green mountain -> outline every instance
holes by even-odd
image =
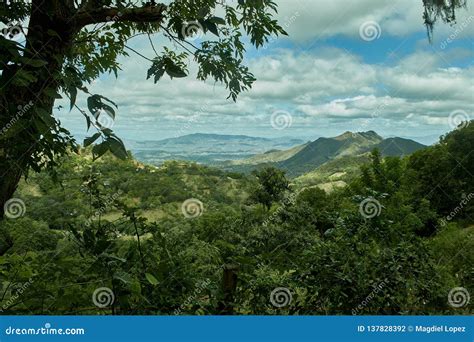
[[[365,153],[354,156],[343,156],[329,161],[309,172],[295,178],[292,181],[298,188],[316,186],[324,190],[329,191],[337,187],[342,187],[344,186],[358,175],[359,175],[361,165],[370,162],[369,153]]]
[[[368,160],[367,155],[373,148],[378,148],[384,156],[401,156],[410,154],[426,146],[412,140],[401,138],[383,138],[374,131],[360,132],[353,133],[348,131],[340,135],[332,138],[321,137],[314,141],[282,151],[269,151],[265,153],[255,155],[249,158],[230,161],[220,164],[223,169],[245,173],[270,164],[286,171],[288,176],[293,178],[308,174],[306,177],[302,177],[297,181],[306,184],[319,183],[334,173],[343,173],[350,176],[357,172],[360,165]]]
[[[381,151],[382,155],[387,156],[401,156],[410,154],[415,152],[426,147],[426,146],[415,141],[407,139],[396,137],[394,138],[388,138],[379,143],[376,147]]]
[[[346,132],[339,136],[332,138],[320,138],[309,144],[299,152],[290,158],[279,163],[279,167],[287,171],[288,175],[293,176],[299,175],[308,172],[329,161],[337,157],[356,155],[364,152],[371,147],[376,145],[383,141],[383,138],[373,131],[354,133]]]

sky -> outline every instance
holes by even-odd
[[[190,77],[171,80],[165,77],[156,84],[145,78],[150,63],[135,54],[120,59],[123,71],[118,76],[104,75],[90,86],[90,90],[114,100],[119,107],[112,129],[126,140],[156,140],[196,133],[239,134],[263,137],[294,137],[313,140],[321,136],[331,137],[347,131],[355,132],[373,130],[385,137],[396,136],[411,138],[424,143],[435,143],[440,135],[452,130],[459,122],[474,118],[474,4],[458,13],[457,23],[452,26],[440,22],[435,28],[433,41],[430,45],[422,18],[423,8],[421,0],[275,0],[279,8],[277,19],[288,33],[288,37],[272,37],[264,47],[257,50],[248,44],[245,57],[246,63],[257,79],[251,90],[241,94],[235,103],[227,97],[228,93],[222,85],[195,80],[196,66],[189,60]],[[76,111],[62,110],[56,114],[63,125],[79,138],[86,134],[85,119]],[[136,37],[128,44],[150,59],[155,55],[147,38]],[[159,34],[152,38],[159,50],[166,42]],[[197,34],[193,43],[197,44],[209,37]],[[86,108],[85,97],[78,102]]]

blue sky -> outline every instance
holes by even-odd
[[[223,87],[212,82],[203,83],[192,78],[195,67],[190,60],[191,75],[185,79],[174,80],[164,79],[157,84],[146,80],[147,62],[135,55],[121,59],[123,70],[117,78],[105,74],[91,86],[92,91],[102,94],[118,102],[119,108],[113,128],[120,136],[130,140],[156,140],[194,133],[242,134],[266,137],[296,137],[312,139],[322,136],[333,136],[346,131],[360,131],[373,130],[384,136],[400,136],[414,138],[425,143],[432,143],[442,134],[450,130],[460,121],[474,118],[474,66],[474,8],[459,12],[457,23],[453,26],[440,23],[435,29],[433,43],[429,44],[422,18],[422,0],[364,0],[349,2],[345,0],[277,0],[280,9],[277,17],[288,32],[290,37],[273,38],[263,49],[256,50],[250,46],[246,55],[247,64],[258,80],[252,89],[239,97],[236,103],[226,99],[227,93]],[[84,118],[76,112],[70,113],[63,109],[58,115],[64,126],[80,138],[86,134]],[[146,39],[136,38],[129,44],[147,56],[153,57],[153,52]],[[153,39],[160,49],[166,41],[157,34]],[[207,37],[200,37],[193,42],[197,44]]]

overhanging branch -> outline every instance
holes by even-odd
[[[163,3],[151,6],[147,6],[136,8],[128,8],[124,9],[112,8],[84,9],[79,10],[74,17],[73,21],[75,26],[79,28],[92,24],[116,21],[125,21],[141,23],[152,22],[161,22],[164,17],[164,12],[167,8]]]

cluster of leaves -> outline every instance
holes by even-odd
[[[423,16],[424,22],[427,28],[430,40],[432,37],[434,26],[439,19],[446,23],[453,24],[456,22],[456,10],[463,7],[466,7],[468,1],[464,0],[423,0],[424,10]]]
[[[90,93],[87,87],[102,74],[109,73],[117,76],[120,70],[119,57],[127,55],[131,51],[152,63],[146,76],[158,82],[165,73],[172,78],[188,77],[188,63],[193,60],[197,65],[197,79],[204,81],[210,79],[223,84],[229,91],[229,97],[235,101],[239,93],[250,88],[255,79],[244,63],[244,38],[241,31],[247,33],[252,43],[258,48],[272,35],[286,34],[273,18],[277,9],[276,4],[271,0],[243,1],[232,4],[216,0],[182,1],[173,1],[166,5],[150,2],[121,0],[117,1],[99,0],[91,1],[43,2],[36,7],[27,2],[1,2],[0,7],[0,19],[4,24],[39,25],[24,31],[26,42],[19,43],[0,35],[0,85],[2,89],[0,103],[9,108],[0,118],[2,128],[14,121],[7,134],[1,136],[1,142],[8,158],[0,158],[0,164],[6,168],[15,163],[24,176],[31,169],[38,171],[47,168],[54,170],[60,157],[77,148],[74,139],[53,115],[53,107],[56,100],[63,97],[68,97],[70,110],[77,108],[86,120],[87,129],[94,126],[97,132],[86,138],[83,145],[95,144],[93,151],[95,159],[110,151],[119,158],[126,158],[127,154],[123,143],[109,127],[102,127],[100,116],[109,116],[109,120],[115,120],[116,105],[104,96]],[[157,57],[150,58],[128,46],[128,41],[137,36],[147,36]],[[205,35],[201,41],[191,43],[188,39],[193,30],[188,33],[191,22]],[[34,108],[17,118],[17,108],[33,97],[35,101]],[[83,92],[87,97],[88,114],[75,103]],[[12,177],[4,188],[16,188],[17,177]],[[160,35],[170,40],[158,46],[156,39]],[[117,13],[112,18],[107,13]],[[224,18],[215,14],[224,13]]]

